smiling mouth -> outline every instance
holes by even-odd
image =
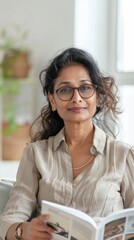
[[[74,112],[80,112],[85,109],[87,108],[85,107],[71,107],[73,108],[69,108],[68,110]]]

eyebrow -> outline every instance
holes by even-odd
[[[67,84],[65,85],[72,83],[68,81],[63,81],[65,82],[61,82],[57,87],[61,86],[63,84]],[[93,83],[91,81],[87,79],[84,79],[79,81],[83,83],[84,82],[89,82],[91,84]]]

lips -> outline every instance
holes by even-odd
[[[69,111],[76,112],[80,112],[85,109],[87,108],[85,107],[71,107],[73,108],[68,108]]]

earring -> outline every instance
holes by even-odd
[[[57,109],[52,107],[52,110],[53,112],[56,111],[56,110]]]

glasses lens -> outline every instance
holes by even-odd
[[[57,88],[56,92],[58,96],[61,100],[66,101],[71,99],[73,95],[73,89],[68,87],[62,87],[58,89]]]
[[[73,96],[74,92],[74,89],[77,89],[81,97],[87,99],[85,98],[89,98],[92,97],[95,91],[95,86],[90,84],[86,85],[83,85],[78,88],[64,87],[62,87],[56,90],[56,92],[58,96],[61,100],[66,101],[70,100]]]
[[[79,94],[80,94],[82,98],[89,98],[93,95],[95,91],[95,87],[92,85],[82,85],[84,86],[80,86],[79,89]]]

